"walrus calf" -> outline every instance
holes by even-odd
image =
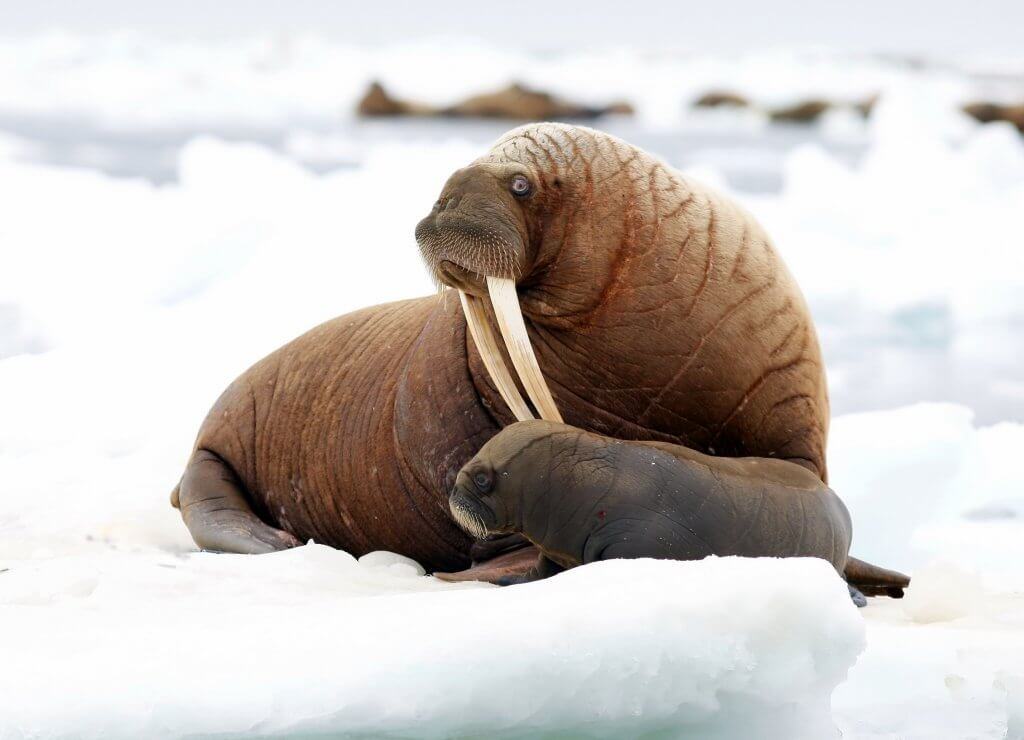
[[[524,574],[498,579],[505,584],[536,580],[585,563],[614,558],[702,559],[711,555],[759,557],[817,557],[829,561],[840,575],[847,569],[852,532],[850,514],[838,496],[807,468],[787,461],[753,457],[727,458],[709,456],[681,446],[656,442],[626,442],[546,420],[514,423],[490,440],[460,472],[448,502],[454,518],[472,535],[522,533],[541,553],[535,566]],[[891,572],[892,584],[885,594],[899,597],[909,580]],[[863,595],[851,584],[850,593],[859,606],[865,603]]]

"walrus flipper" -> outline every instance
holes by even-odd
[[[172,495],[172,501],[180,510],[184,521],[195,543],[203,550],[248,554],[268,553],[301,545],[299,540],[287,532],[271,527],[259,519],[250,506],[234,472],[219,456],[207,450],[200,449],[193,454],[178,487]]]
[[[867,596],[887,596],[893,598],[904,598],[904,589],[910,585],[910,578],[901,573],[876,566],[853,557],[848,557],[844,571],[844,574],[849,585]]]
[[[523,573],[506,575],[493,581],[496,585],[503,586],[516,585],[545,579],[563,572],[565,568],[541,553],[532,567]]]
[[[451,573],[434,571],[433,575],[439,579],[450,582],[473,581],[482,581],[505,586],[513,580],[521,578],[534,569],[538,562],[539,551],[527,542],[527,546],[508,549],[493,557],[483,560],[476,560],[469,569]]]

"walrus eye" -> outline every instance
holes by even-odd
[[[476,486],[482,493],[486,493],[490,492],[493,483],[490,474],[485,471],[479,470],[473,476],[473,481]]]
[[[528,178],[522,175],[517,175],[511,180],[510,189],[513,195],[519,198],[526,198],[532,191],[532,186]]]

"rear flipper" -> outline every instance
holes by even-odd
[[[203,550],[249,554],[261,554],[290,548],[303,544],[293,535],[265,524],[254,513],[234,472],[220,457],[206,450],[197,450],[190,460],[180,483],[171,496],[171,504],[180,509],[184,522],[196,544]]]
[[[886,596],[897,599],[904,597],[904,589],[910,585],[910,577],[898,572],[879,567],[849,556],[845,565],[844,574],[848,584],[866,596]]]

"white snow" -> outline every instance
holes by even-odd
[[[917,71],[876,60],[768,53],[727,58],[647,55],[626,50],[536,57],[464,43],[435,47],[348,48],[309,39],[193,46],[120,37],[89,40],[65,35],[0,44],[0,737],[164,737],[194,735],[562,735],[822,738],[839,728],[845,738],[1024,738],[1024,414],[1024,142],[1008,126],[976,126],[953,108],[970,90],[965,76],[950,70]],[[399,128],[375,138],[327,125],[374,73],[403,93],[440,102],[498,81],[512,74],[585,100],[624,95],[640,103],[639,136],[662,136],[665,157],[726,188],[714,162],[757,160],[766,172],[781,167],[781,192],[737,195],[765,224],[808,296],[823,340],[837,415],[829,439],[830,483],[848,503],[854,522],[854,554],[916,576],[904,602],[875,599],[859,613],[823,563],[800,561],[610,562],[582,568],[547,582],[508,589],[440,583],[400,556],[377,552],[359,560],[317,545],[257,558],[197,554],[168,498],[205,411],[230,379],[259,357],[317,322],[360,306],[432,292],[411,234],[449,173],[481,152],[480,130]],[[22,129],[2,132],[18,116],[91,122],[125,137],[153,128],[284,127],[281,147],[194,135],[172,155],[177,178],[165,184],[98,173],[78,148],[55,164]],[[766,103],[826,92],[850,98],[880,89],[885,93],[869,123],[836,111],[820,124],[821,139],[782,151],[759,148],[770,132],[758,115],[686,114],[689,97],[717,85],[754,93]],[[724,131],[742,143],[682,154],[673,128],[697,137]],[[442,61],[468,70],[457,78],[432,73]],[[865,151],[852,163],[835,147],[853,142]],[[315,172],[300,164],[341,162],[348,168]]]
[[[833,712],[844,738],[926,739],[931,738],[1021,738],[1021,677],[1024,673],[1024,596],[1020,593],[995,593],[979,598],[971,588],[961,598],[970,613],[955,619],[920,624],[907,615],[901,602],[874,600],[864,611],[868,646],[845,682],[833,693]],[[949,587],[957,588],[956,579],[950,579]],[[907,598],[915,593],[912,585]]]
[[[870,560],[913,571],[931,561],[950,561],[968,569],[979,570],[998,585],[1024,590],[1024,539],[1019,528],[1024,520],[1024,481],[1018,456],[1024,442],[1024,425],[1010,422],[979,428],[973,425],[970,409],[947,404],[920,404],[890,411],[846,415],[834,420],[830,437],[830,483],[845,499],[855,523],[854,549]]]
[[[129,565],[118,554],[44,563],[11,571],[2,594],[5,627],[0,642],[4,661],[0,689],[7,706],[2,727],[11,738],[45,723],[47,733],[85,738],[180,736],[189,733],[269,734],[304,737],[321,733],[391,737],[529,737],[540,731],[615,738],[644,733],[691,731],[702,737],[820,738],[830,730],[829,696],[863,647],[863,623],[832,570],[822,561],[717,560],[699,564],[650,561],[601,563],[523,588],[500,589],[482,584],[450,585],[406,571],[360,563],[343,553],[316,545],[260,558],[196,554],[177,558],[151,553]],[[67,697],[55,713],[51,696]]]

